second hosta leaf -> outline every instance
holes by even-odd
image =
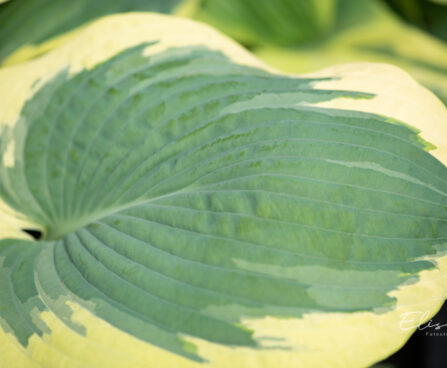
[[[442,104],[398,70],[383,66],[357,65],[305,77],[293,77],[275,73],[210,28],[188,21],[158,15],[133,15],[109,17],[88,27],[64,45],[39,59],[0,71],[1,166],[0,187],[3,225],[0,244],[0,363],[19,366],[164,367],[257,367],[328,366],[362,366],[381,359],[404,343],[415,326],[400,326],[400,314],[425,309],[432,316],[445,298],[445,257],[447,233],[445,146],[438,133],[447,115]],[[20,223],[43,230],[43,241],[21,240]],[[382,96],[372,81],[379,76],[391,81],[387,90],[397,92],[380,104]],[[398,121],[403,112],[410,112],[408,120]]]

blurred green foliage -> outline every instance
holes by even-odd
[[[447,42],[447,1],[443,0],[387,0],[388,5],[400,16],[409,23],[413,24]]]
[[[266,44],[289,46],[311,42],[327,35],[333,28],[335,20],[337,0],[310,0],[306,1],[286,0],[275,1],[267,0],[201,0],[197,2],[193,16],[197,19],[210,24],[247,46],[254,47]]]

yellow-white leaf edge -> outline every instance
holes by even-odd
[[[244,347],[231,348],[188,336],[182,337],[198,346],[198,353],[208,363],[197,363],[141,341],[117,329],[74,302],[61,300],[73,310],[72,319],[86,328],[85,336],[72,331],[48,310],[38,316],[48,325],[50,332],[41,337],[34,335],[30,338],[27,347],[23,348],[12,334],[0,330],[0,367],[41,367],[50,368],[95,367],[114,368],[132,367],[183,368],[206,366],[219,368],[318,367],[363,367],[385,358],[403,345],[420,322],[426,321],[439,310],[447,293],[447,255],[436,259],[437,269],[420,272],[418,283],[404,285],[388,294],[398,300],[394,309],[381,312],[341,313],[311,313],[295,319],[281,319],[270,317],[240,321],[244,326],[255,331],[254,339],[267,335],[284,339],[290,350],[256,350]],[[161,41],[145,50],[148,56],[170,47],[201,45],[223,52],[235,62],[277,72],[265,65],[236,44],[209,27],[186,19],[147,13],[107,16],[82,29],[63,45],[40,58],[0,70],[0,130],[3,125],[13,125],[18,121],[23,104],[47,81],[63,68],[68,68],[72,75],[108,59],[122,50],[145,42]],[[311,75],[339,78],[335,80],[320,82],[316,88],[341,89],[371,92],[378,96],[367,100],[339,99],[323,103],[327,106],[347,109],[368,111],[399,119],[419,129],[422,137],[438,148],[430,152],[443,163],[447,165],[447,148],[445,142],[447,135],[447,111],[440,101],[399,69],[388,65],[367,63],[341,65]],[[31,224],[0,201],[0,238],[23,236],[20,228]],[[3,156],[1,165],[14,166],[14,160]],[[408,316],[414,316],[411,323]]]

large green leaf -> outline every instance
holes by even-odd
[[[365,366],[399,349],[417,325],[401,325],[401,313],[427,310],[424,320],[435,313],[446,296],[447,183],[446,107],[397,68],[371,64],[349,65],[305,77],[286,76],[272,71],[236,45],[208,27],[190,21],[158,15],[131,14],[105,18],[84,29],[64,45],[35,60],[0,70],[0,153],[1,236],[0,247],[0,366],[17,367],[228,367]],[[42,230],[42,241],[24,240],[24,228]]]

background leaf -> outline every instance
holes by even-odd
[[[443,0],[388,0],[387,3],[400,15],[406,20],[422,28],[443,40],[447,42],[447,26],[446,22],[447,14],[447,2]]]
[[[191,15],[196,19],[211,24],[226,34],[236,39],[240,42],[250,47],[256,47],[267,43],[280,46],[292,46],[303,43],[308,43],[320,39],[329,34],[333,28],[336,14],[336,0],[316,0],[304,1],[282,0],[274,3],[267,0],[246,0],[242,1],[236,0],[197,0],[190,3],[195,3]]]
[[[54,39],[59,36],[66,34],[104,15],[137,11],[154,11],[162,13],[170,13],[181,0],[97,0],[93,1],[87,0],[21,0],[19,1],[11,1],[0,5],[0,62],[4,61],[6,57],[21,48],[21,52],[8,62],[10,63],[25,60],[45,52],[63,41],[50,42],[46,47],[38,48],[39,45]]]

